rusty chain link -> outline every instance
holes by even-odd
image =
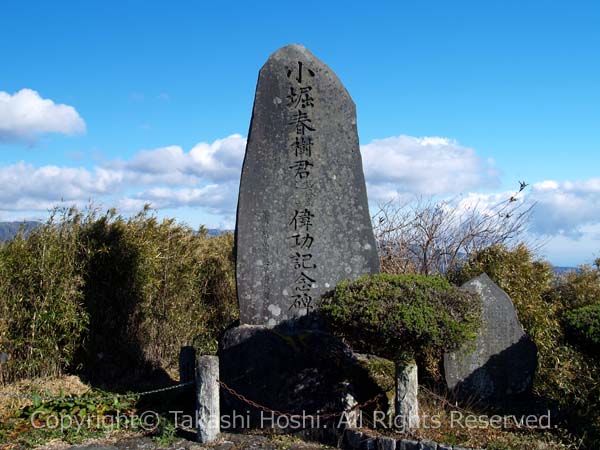
[[[182,383],[175,385],[141,392],[124,394],[113,394],[95,397],[72,396],[64,397],[53,397],[31,394],[16,394],[0,392],[0,396],[16,399],[27,400],[38,400],[42,402],[63,401],[73,401],[81,399],[92,402],[96,402],[114,399],[125,398],[136,398],[148,395],[170,391],[194,384],[196,383],[192,381],[190,382]]]
[[[378,401],[384,394],[380,394],[363,403],[355,405],[347,410],[339,412],[324,414],[316,414],[304,415],[288,413],[269,408],[254,401],[249,399],[232,388],[220,380],[216,382],[226,391],[242,402],[259,410],[279,416],[283,416],[292,419],[296,418],[311,419],[320,419],[325,420],[337,417],[355,410],[364,408]],[[84,398],[91,401],[96,401],[121,398],[138,398],[142,396],[178,389],[196,383],[192,382],[183,383],[173,386],[142,392],[126,394],[116,394],[104,396]],[[62,397],[48,397],[39,395],[25,394],[13,394],[0,392],[0,396],[18,399],[39,400],[43,402],[56,401],[69,401],[81,398],[80,396]]]
[[[384,394],[379,394],[371,399],[361,404],[358,404],[347,410],[340,412],[324,414],[319,414],[303,415],[287,413],[266,407],[251,400],[236,391],[221,380],[217,380],[218,384],[226,391],[244,403],[264,412],[286,417],[290,419],[323,419],[325,420],[337,417],[357,409],[362,409],[378,401]]]

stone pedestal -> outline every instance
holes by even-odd
[[[271,409],[293,414],[325,414],[346,412],[357,403],[362,403],[384,393],[362,366],[353,351],[339,339],[327,333],[314,329],[287,328],[282,325],[272,328],[264,326],[241,325],[228,330],[221,339],[219,352],[220,366],[220,379],[230,387],[247,398]],[[224,391],[223,400],[224,415],[230,414],[234,411],[251,414],[250,426],[261,427],[261,412]],[[345,418],[349,421],[357,419],[353,410]],[[270,427],[271,421],[263,421],[262,426]],[[387,408],[384,398],[379,408]],[[376,406],[371,405],[366,414]]]

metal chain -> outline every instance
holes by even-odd
[[[220,380],[217,380],[218,384],[226,391],[244,403],[262,411],[280,416],[284,416],[290,419],[300,418],[301,419],[328,419],[337,417],[354,410],[364,408],[375,402],[384,395],[380,394],[369,400],[361,404],[357,404],[348,410],[334,413],[322,414],[301,415],[282,412],[257,403],[249,399],[236,391]]]
[[[79,396],[63,397],[46,397],[37,395],[1,393],[0,391],[0,396],[17,399],[30,400],[37,400],[45,402],[58,401],[71,401],[83,399],[87,401],[101,401],[122,398],[135,398],[158,393],[170,391],[194,384],[195,384],[194,380],[189,382],[183,383],[173,386],[146,391],[136,393],[124,394],[118,394],[96,397],[83,397]]]
[[[453,404],[450,402],[445,398],[426,388],[422,386],[419,386],[419,389],[425,392],[429,395],[435,398],[440,401],[444,404],[455,410],[468,414],[473,414],[473,412],[466,409],[460,407],[456,404]]]
[[[321,414],[301,415],[284,412],[269,408],[253,401],[236,391],[221,380],[217,380],[218,384],[226,391],[244,403],[262,411],[280,416],[284,416],[292,419],[296,418],[313,419],[329,419],[334,418],[358,409],[362,409],[378,401],[384,394],[380,394],[361,404],[358,404],[347,410],[340,412]],[[17,399],[30,400],[37,400],[45,402],[58,401],[71,401],[83,399],[87,401],[100,401],[123,398],[135,398],[158,393],[170,391],[195,384],[195,380],[173,386],[135,393],[125,394],[115,394],[106,396],[94,397],[83,397],[79,396],[63,397],[48,397],[36,395],[4,393],[0,392],[0,396]]]

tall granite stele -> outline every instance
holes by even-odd
[[[272,409],[289,413],[338,412],[344,410],[350,397],[360,404],[382,393],[358,365],[357,358],[346,344],[308,321],[298,320],[318,308],[322,294],[334,288],[341,280],[379,272],[379,264],[368,208],[356,127],[355,106],[348,93],[331,70],[301,45],[289,45],[275,52],[260,71],[240,186],[236,231],[236,271],[241,324],[226,331],[219,341],[220,380],[246,397]],[[224,394],[222,403],[225,413],[249,410],[248,405],[232,395]],[[250,407],[254,427],[263,424],[258,409]]]
[[[255,97],[251,124],[242,172],[238,203],[236,233],[237,286],[241,324],[273,326],[303,316],[317,308],[322,294],[334,288],[341,280],[379,272],[379,264],[368,207],[357,132],[355,106],[349,94],[332,70],[301,45],[289,45],[273,53],[260,71]]]

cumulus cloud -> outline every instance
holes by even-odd
[[[600,177],[586,180],[566,181],[545,180],[535,183],[528,189],[516,195],[514,191],[483,193],[471,192],[459,198],[456,202],[455,207],[464,210],[476,207],[481,212],[492,212],[495,206],[505,201],[512,196],[520,203],[526,203],[534,206],[532,213],[529,231],[537,235],[551,237],[563,237],[575,240],[580,239],[585,235],[588,239],[600,240],[600,234],[596,231],[600,225]]]
[[[211,143],[198,143],[188,153],[178,146],[171,146],[141,151],[129,161],[111,163],[110,166],[116,169],[124,171],[132,182],[140,182],[144,184],[159,183],[178,185],[193,186],[201,179],[215,182],[238,181],[240,174],[246,143],[246,139],[237,133],[222,139],[218,139]]]
[[[215,140],[212,144],[202,143],[197,144],[189,153],[193,161],[193,168],[198,175],[206,176],[213,180],[230,180],[239,178],[247,140],[237,133],[224,139]]]
[[[0,167],[0,209],[13,211],[24,210],[44,210],[63,200],[78,202],[85,201],[93,197],[108,194],[119,188],[122,181],[121,173],[98,168],[91,171],[83,168],[62,167],[51,165],[38,167],[22,162],[11,165]]]
[[[62,201],[83,205],[91,199],[119,205],[125,212],[137,211],[146,203],[158,209],[186,207],[200,207],[212,213],[230,216],[235,210],[239,179],[246,140],[237,134],[209,143],[199,143],[186,153],[179,145],[140,151],[129,160],[109,161],[91,169],[50,165],[38,167],[24,162],[0,167],[0,211],[45,211]]]
[[[57,133],[71,135],[85,132],[86,126],[84,121],[73,107],[65,104],[57,104],[49,99],[43,99],[36,91],[29,89],[23,89],[11,95],[5,91],[0,91],[0,141],[22,141],[33,142],[37,136],[47,133]]]
[[[451,139],[440,137],[414,137],[403,135],[377,140],[361,147],[365,174],[369,189],[370,198],[376,201],[385,201],[411,194],[424,195],[436,195],[455,194],[483,187],[492,187],[498,184],[498,173],[492,160],[480,157],[473,149],[463,146]]]
[[[536,203],[533,219],[532,231],[551,236],[562,235],[577,239],[583,235],[586,227],[600,223],[600,177],[586,180],[557,182],[553,180],[546,180],[534,184],[530,195]]]
[[[238,189],[237,183],[229,182],[221,184],[211,184],[197,188],[184,188],[176,189],[164,187],[152,188],[137,194],[133,197],[129,197],[123,198],[120,202],[122,209],[126,211],[135,211],[140,210],[143,205],[148,204],[153,208],[158,209],[174,209],[184,207],[200,207],[213,214],[229,216],[234,213],[236,205]]]

